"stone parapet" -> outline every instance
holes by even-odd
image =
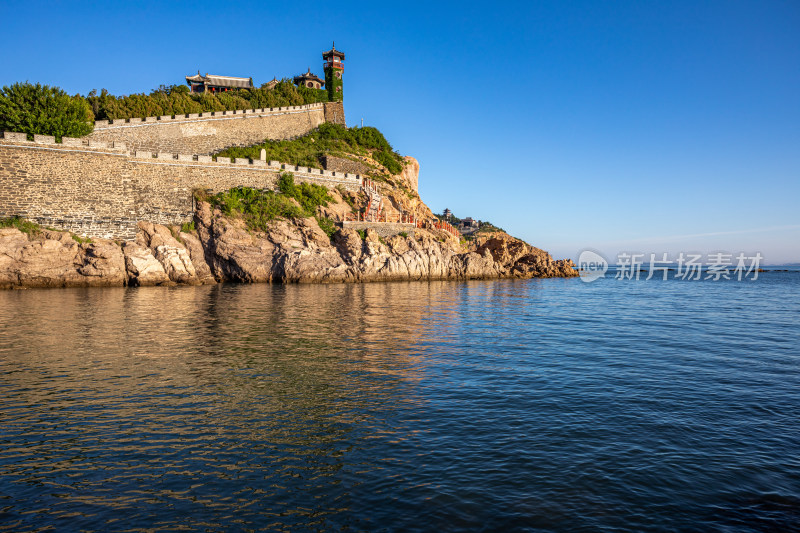
[[[346,221],[339,224],[344,228],[359,230],[365,230],[369,228],[373,229],[381,238],[388,238],[401,233],[405,233],[409,236],[413,237],[416,229],[416,225],[412,223],[397,223],[375,222],[358,222]]]
[[[208,155],[232,146],[248,146],[262,142],[266,139],[277,140],[291,139],[305,134],[316,128],[326,120],[324,103],[306,105],[231,111],[222,111],[132,119],[118,119],[98,122],[88,138],[100,141],[126,143],[131,150],[159,152],[188,153]]]

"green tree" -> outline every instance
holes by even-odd
[[[33,134],[54,135],[59,141],[63,136],[72,137],[79,137],[87,135],[93,131],[94,114],[89,103],[79,96],[70,96],[60,88],[26,82],[0,88],[0,130],[27,133],[31,139]]]

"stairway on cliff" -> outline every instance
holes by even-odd
[[[368,205],[365,214],[365,220],[374,222],[379,221],[379,217],[382,205],[382,197],[374,183],[365,179],[362,183],[362,191],[364,191],[368,199]]]

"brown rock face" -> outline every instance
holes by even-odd
[[[373,229],[367,229],[363,240],[354,229],[339,229],[330,241],[311,218],[277,222],[265,234],[251,234],[236,223],[213,211],[205,203],[198,212],[198,233],[216,279],[246,282],[329,282],[481,278],[574,276],[578,274],[569,266],[571,262],[553,261],[549,254],[514,238],[497,236],[474,250],[465,252],[451,239],[445,239],[440,233],[418,229],[414,238],[395,235],[384,242]]]
[[[137,235],[137,243],[148,247],[152,252],[154,257],[160,262],[172,282],[188,284],[199,284],[195,268],[191,260],[188,250],[173,236],[171,231],[164,226],[152,224],[147,222],[138,222],[140,231]]]
[[[0,288],[29,287],[106,286],[120,286],[125,284],[127,277],[124,258],[121,249],[112,241],[98,239],[94,242],[80,244],[74,241],[67,232],[44,231],[36,240],[29,240],[27,236],[15,228],[1,228],[0,233]]]
[[[122,247],[125,258],[125,263],[129,276],[129,284],[141,286],[152,285],[159,285],[169,282],[169,277],[161,264],[153,255],[150,249],[133,242],[125,242]]]
[[[530,245],[503,232],[497,232],[484,237],[480,237],[476,240],[475,247],[476,252],[480,254],[490,254],[495,261],[503,265],[511,277],[573,277],[578,276],[578,272],[574,269],[574,263],[570,260],[553,260],[549,253]]]
[[[372,229],[367,229],[363,240],[354,229],[340,229],[330,238],[322,231],[314,218],[276,221],[266,233],[249,232],[240,220],[231,220],[201,201],[195,216],[197,233],[179,233],[173,228],[141,222],[136,242],[119,243],[101,239],[88,243],[77,243],[68,233],[44,231],[32,239],[14,228],[0,229],[0,288],[29,287],[103,286],[213,283],[217,281],[256,282],[354,282],[404,280],[552,277],[577,276],[571,261],[554,261],[549,254],[503,233],[480,239],[471,249],[466,250],[445,232],[417,228],[414,237],[394,236],[384,240]]]
[[[216,280],[205,257],[205,251],[199,238],[196,234],[181,233],[182,242],[189,254],[190,261],[194,267],[197,281],[203,284],[215,283]]]
[[[403,170],[400,176],[414,191],[418,191],[418,183],[420,166],[418,161],[414,158],[410,156],[404,157],[405,165]]]

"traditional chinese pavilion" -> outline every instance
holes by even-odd
[[[321,89],[325,82],[320,78],[311,72],[309,67],[307,73],[294,77],[293,80],[296,85],[301,85],[310,88]]]
[[[186,81],[190,88],[191,92],[197,93],[208,92],[222,92],[234,89],[253,89],[252,78],[212,75],[207,74],[204,76],[198,71],[197,75],[191,76],[186,76]]]

